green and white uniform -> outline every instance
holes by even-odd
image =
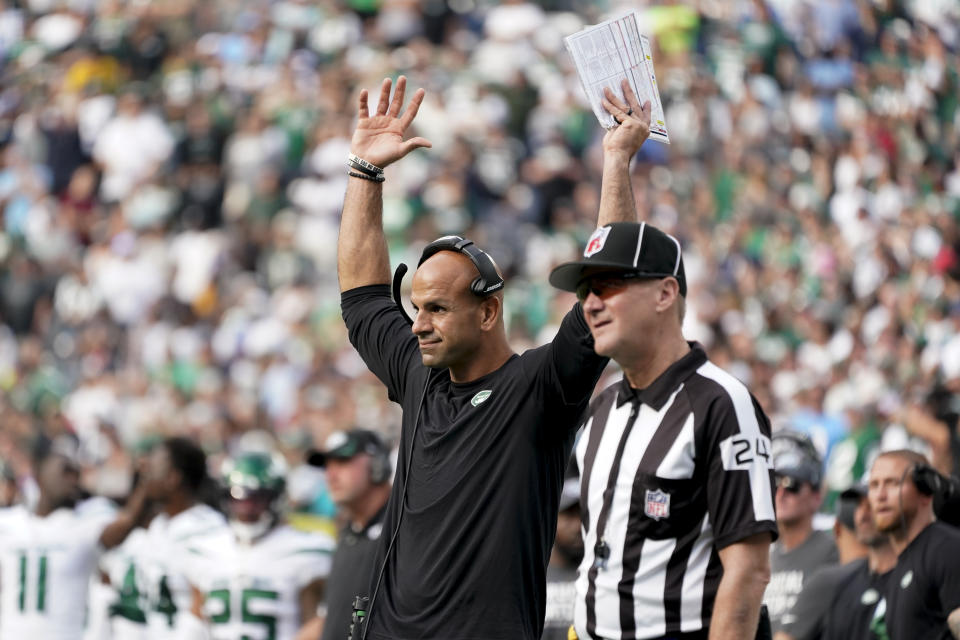
[[[0,638],[36,640],[79,640],[83,635],[87,618],[87,605],[89,585],[102,549],[98,541],[102,531],[114,519],[114,511],[104,508],[77,509],[61,508],[41,518],[22,505],[0,509],[0,631]]]
[[[137,572],[137,563],[146,556],[147,529],[137,528],[129,534],[122,544],[104,554],[100,564],[102,570],[108,577],[113,594],[108,607],[110,638],[129,640],[149,640],[145,611],[150,607],[147,596],[148,589],[143,579],[142,572]]]
[[[334,542],[327,534],[300,532],[285,524],[273,528],[249,545],[241,543],[231,531],[195,540],[188,548],[189,577],[192,583],[205,594],[204,617],[209,621],[212,640],[291,640],[301,626],[300,593],[306,585],[329,574]]]
[[[111,607],[112,626],[114,637],[135,640],[180,640],[183,617],[189,615],[193,595],[186,575],[188,558],[186,548],[200,538],[229,530],[223,515],[205,504],[198,504],[172,517],[162,512],[154,517],[147,529],[134,531],[107,564],[108,575],[117,595]]]

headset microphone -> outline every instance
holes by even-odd
[[[409,325],[413,326],[413,320],[406,311],[402,303],[401,290],[402,280],[408,269],[406,263],[400,263],[394,273],[392,287],[392,294],[396,305],[403,317]]]

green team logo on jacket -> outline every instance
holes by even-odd
[[[492,390],[482,390],[477,393],[471,400],[471,405],[475,407],[480,405],[488,399],[492,393]]]

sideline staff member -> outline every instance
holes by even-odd
[[[935,473],[921,454],[908,450],[896,450],[881,453],[870,470],[868,498],[877,529],[888,536],[898,558],[886,588],[885,624],[890,640],[939,640],[952,638],[960,640],[960,531],[935,519],[933,509],[933,495],[937,480]]]
[[[769,422],[756,401],[739,381],[710,362],[699,344],[685,342],[681,329],[687,288],[678,240],[643,222],[601,225],[587,244],[583,260],[558,266],[549,277],[555,287],[578,293],[597,353],[615,359],[625,372],[623,380],[605,389],[592,403],[576,452],[582,480],[581,493],[585,552],[578,576],[575,628],[579,638],[705,638],[742,640],[756,635],[763,592],[769,578],[769,545],[776,536]],[[619,120],[629,119],[628,106],[608,98],[607,109]]]
[[[382,224],[382,168],[429,142],[422,138],[402,139],[425,95],[421,88],[401,116],[406,79],[400,76],[391,102],[389,79],[384,80],[376,112],[369,114],[366,90],[360,93],[358,124],[351,141],[352,169],[344,203],[338,247],[338,263],[343,315],[353,345],[404,411],[397,475],[387,511],[371,589],[367,639],[414,638],[536,640],[542,631],[545,602],[545,566],[553,542],[560,491],[578,420],[608,359],[596,354],[579,305],[569,311],[552,343],[517,356],[507,342],[503,319],[503,298],[492,260],[461,239],[444,238],[429,245],[413,278],[411,299],[418,311],[412,330],[389,295],[389,260]],[[604,225],[614,219],[608,212],[624,211],[601,190],[600,220]]]
[[[789,640],[795,626],[803,627],[810,620],[802,620],[795,609],[800,596],[816,571],[837,565],[838,550],[833,536],[828,531],[813,529],[814,518],[821,505],[822,458],[809,437],[803,433],[781,430],[772,437],[772,456],[776,483],[775,502],[779,538],[771,548],[771,580],[766,590],[763,601],[769,609],[774,640]]]
[[[307,460],[309,464],[325,468],[327,483],[332,498],[346,518],[338,536],[330,573],[327,580],[327,611],[322,640],[342,640],[348,635],[353,598],[357,595],[366,593],[378,543],[382,533],[385,506],[390,493],[391,468],[388,448],[376,432],[362,429],[354,429],[349,431],[336,431],[327,438],[322,451],[311,452]]]
[[[874,640],[873,625],[878,616],[877,608],[896,562],[896,556],[886,535],[878,532],[869,504],[866,487],[857,484],[840,495],[840,502],[855,496],[858,501],[854,514],[856,537],[867,548],[867,557],[840,568],[844,573],[843,581],[825,596],[830,601],[821,640]],[[815,588],[816,576],[810,584],[811,589]]]

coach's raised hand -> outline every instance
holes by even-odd
[[[429,141],[421,137],[415,137],[405,141],[404,136],[415,117],[424,96],[424,89],[418,89],[404,111],[403,107],[406,77],[400,76],[392,100],[390,96],[392,81],[386,78],[382,83],[378,105],[374,114],[370,115],[367,90],[360,91],[357,126],[352,138],[348,172],[350,176],[344,200],[338,242],[338,274],[341,291],[368,285],[390,284],[390,270],[387,246],[382,226],[382,184],[384,180],[383,168],[403,157],[416,148],[432,146]]]
[[[406,85],[406,76],[399,76],[392,100],[390,96],[392,81],[386,77],[382,84],[379,99],[375,113],[370,115],[367,90],[362,90],[359,97],[358,122],[351,143],[351,153],[378,167],[383,168],[403,157],[416,148],[433,146],[426,138],[416,137],[403,141],[404,134],[414,119],[424,98],[425,92],[421,87],[415,93],[404,111],[403,106]]]

